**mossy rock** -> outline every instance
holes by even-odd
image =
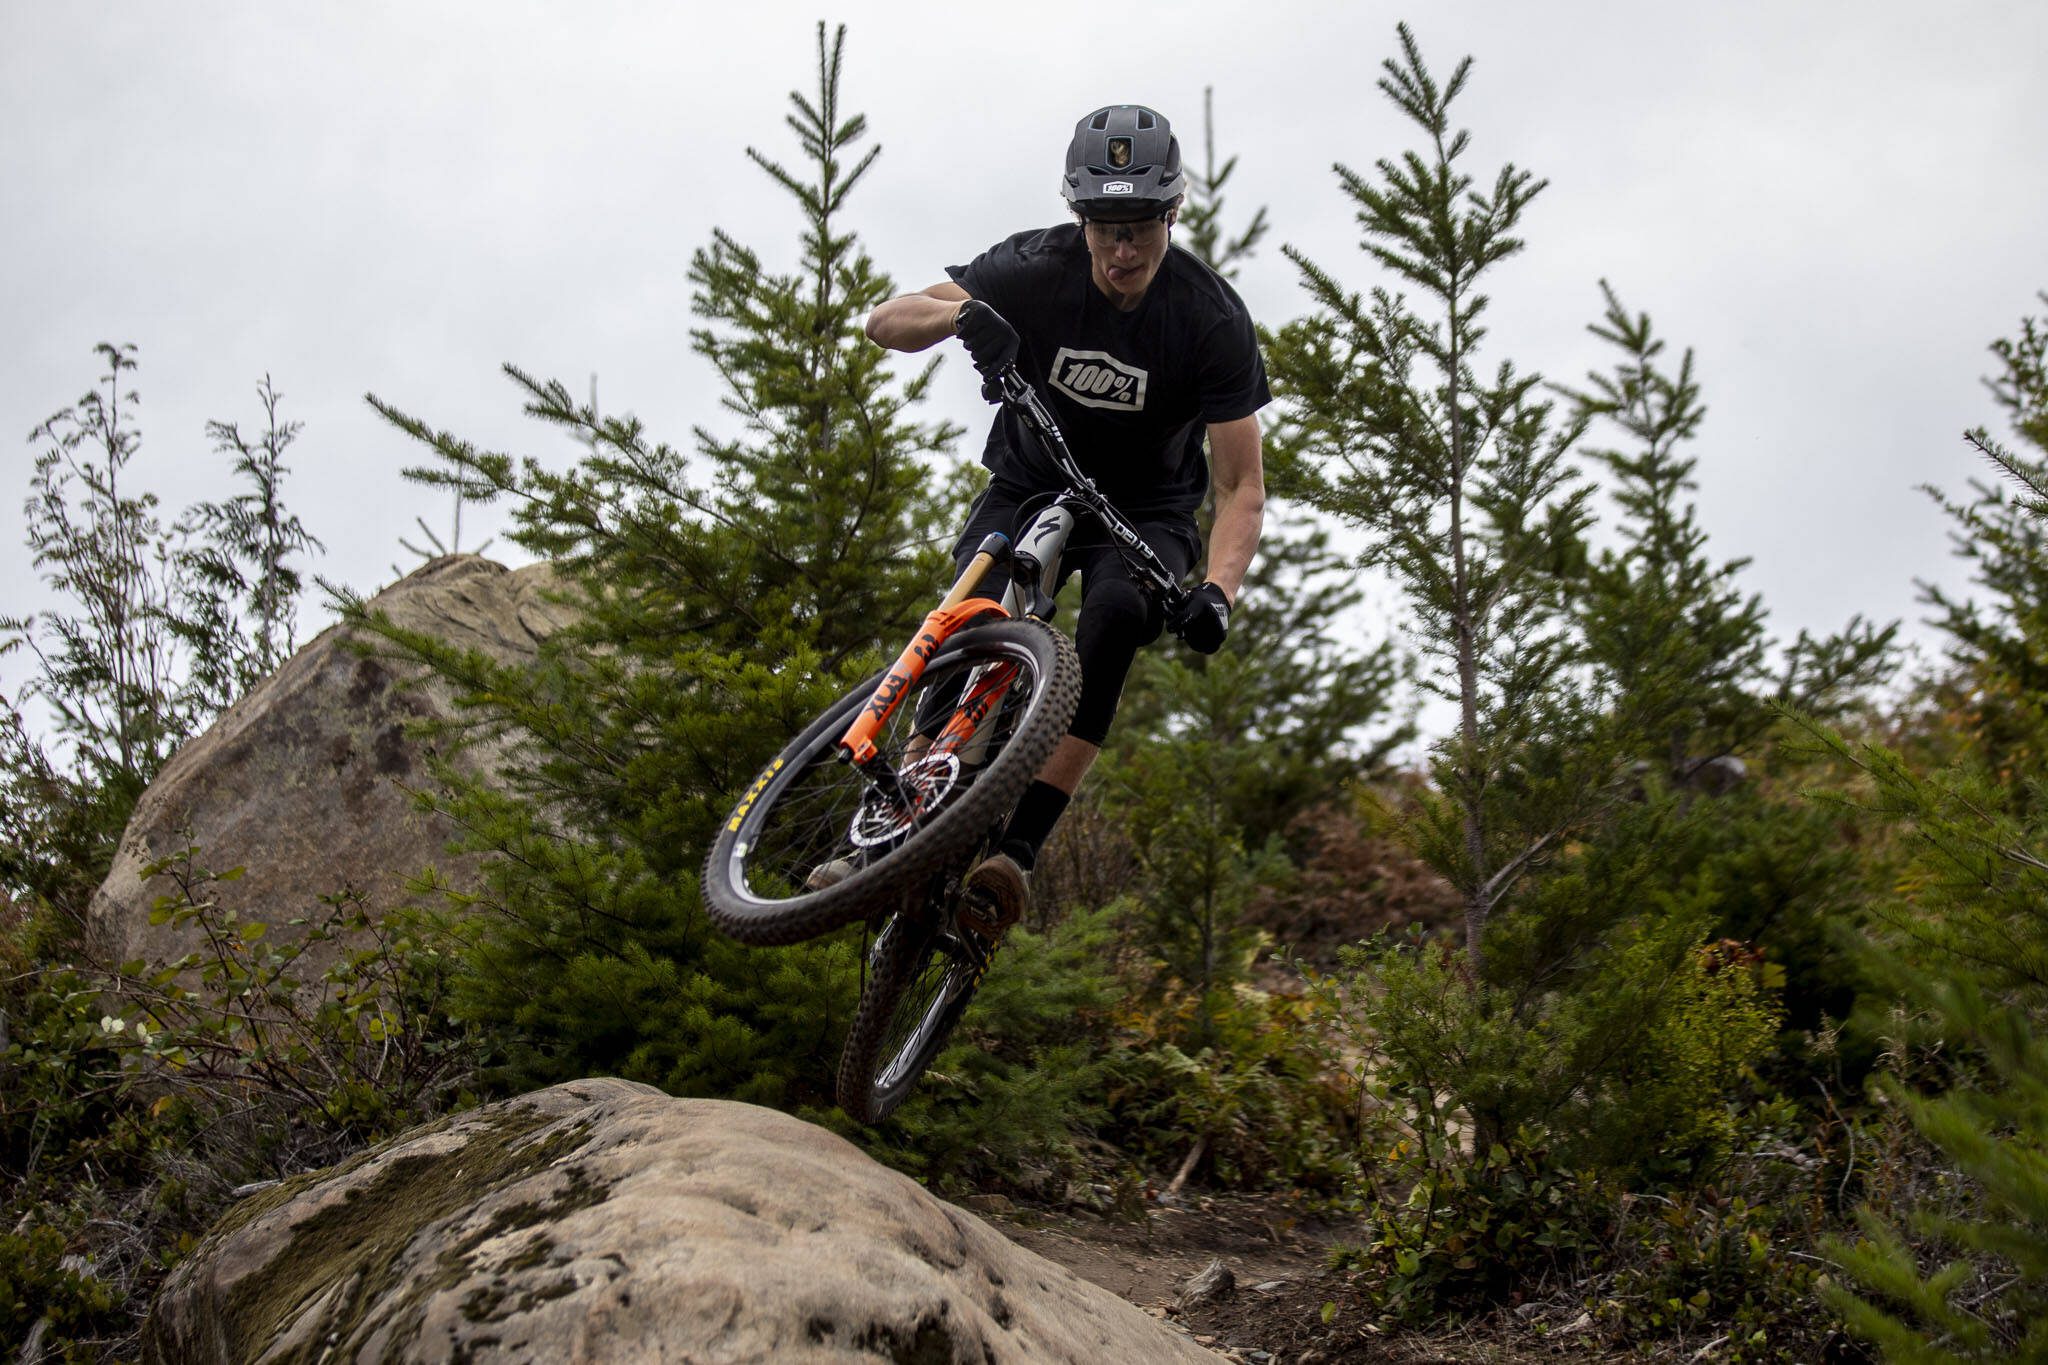
[[[673,1099],[650,1087],[612,1079],[575,1082],[439,1121],[403,1135],[332,1170],[271,1187],[232,1209],[166,1283],[144,1328],[145,1361],[607,1360],[988,1362],[1212,1359],[1185,1338],[1096,1287],[1027,1252],[826,1131],[778,1112],[722,1101]]]

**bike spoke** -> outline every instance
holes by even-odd
[[[802,894],[814,870],[844,858],[857,866],[925,827],[952,798],[972,785],[976,770],[933,754],[931,736],[922,732],[914,717],[929,697],[946,698],[937,720],[922,728],[942,728],[976,665],[929,671],[875,739],[879,758],[892,771],[909,776],[906,786],[928,798],[901,810],[857,769],[832,757],[823,757],[792,778],[744,852],[745,881],[752,894],[772,899]],[[1020,689],[1013,689],[976,729],[975,740],[984,752],[998,752],[1014,732],[1024,708]],[[892,822],[901,826],[895,834],[888,832]]]

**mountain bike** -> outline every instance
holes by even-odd
[[[1043,399],[1012,364],[987,377],[985,391],[1016,414],[1063,474],[1067,488],[1027,505],[1022,535],[990,534],[893,664],[827,709],[760,772],[721,825],[707,857],[702,883],[709,915],[729,935],[748,944],[784,946],[862,919],[874,927],[859,1002],[840,1061],[836,1097],[856,1120],[879,1123],[902,1103],[959,1022],[988,969],[998,943],[962,912],[965,875],[996,847],[1016,803],[1064,735],[1079,699],[1080,671],[1071,642],[1050,627],[1062,553],[1083,517],[1102,527],[1142,587],[1158,595],[1170,621],[1188,594],[1137,532],[1081,470]]]

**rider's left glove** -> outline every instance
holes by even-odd
[[[1174,631],[1191,649],[1204,654],[1213,654],[1220,650],[1226,638],[1232,607],[1222,589],[1213,582],[1204,582],[1200,587],[1192,591],[1185,602],[1174,613],[1171,624]]]

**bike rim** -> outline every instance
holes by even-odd
[[[907,985],[895,1011],[879,1054],[885,1059],[873,1080],[874,1091],[884,1096],[915,1081],[931,1061],[931,1055],[953,1026],[975,984],[975,970],[936,934],[922,949],[924,961],[916,978]]]
[[[863,694],[845,699],[817,743],[799,761],[769,775],[741,818],[730,856],[730,881],[737,900],[766,910],[807,893],[806,880],[813,870],[842,858],[858,869],[939,818],[975,780],[980,766],[958,769],[927,763],[922,770],[939,775],[917,791],[929,804],[913,810],[896,810],[900,828],[893,839],[885,837],[890,813],[875,810],[882,799],[857,771],[840,760],[836,744],[838,729],[866,702]],[[943,653],[893,714],[875,744],[899,772],[916,764],[910,746],[921,730],[942,727],[947,711],[918,725],[919,705],[953,683],[964,686],[973,669],[992,662],[1017,664],[1020,678],[995,714],[983,723],[989,758],[1010,742],[1043,688],[1031,649],[1014,641],[985,642],[949,660]]]

